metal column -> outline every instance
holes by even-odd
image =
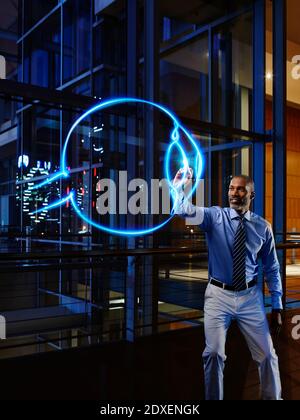
[[[273,226],[276,243],[282,242],[286,242],[286,180],[287,176],[286,167],[286,0],[273,0],[273,95]],[[286,252],[283,250],[279,250],[278,255],[281,268],[281,272],[284,294],[284,304],[285,302],[286,274]]]
[[[127,0],[127,95],[135,98],[137,91],[137,61],[138,57],[137,48],[137,18],[138,0]],[[137,286],[136,261],[134,256],[128,256],[127,261],[126,286],[125,291],[125,337],[127,341],[134,341],[136,332],[137,316]],[[135,155],[135,146],[128,144],[126,148],[127,154],[127,169],[131,175],[135,173],[136,162]],[[136,129],[135,118],[128,117],[127,122],[127,136],[136,136]],[[135,237],[130,237],[127,242],[128,248],[135,248]],[[130,224],[134,223],[130,215],[127,215],[127,228],[135,228]]]
[[[144,4],[145,42],[144,67],[144,83],[145,89],[144,93],[147,100],[158,102],[159,98],[159,33],[160,33],[158,16],[159,10],[158,0],[147,0]],[[155,332],[157,326],[158,310],[158,271],[156,261],[156,257],[149,256],[144,258],[143,276],[141,288],[142,310],[142,321],[143,325],[148,325],[142,330],[146,334],[150,334]],[[145,113],[145,176],[149,186],[152,181],[150,180],[158,177],[158,155],[156,152],[159,140],[158,135],[158,111],[148,107]],[[154,240],[155,236],[146,236],[144,243],[145,247],[150,248],[155,246]],[[155,216],[148,215],[148,228],[155,224]]]
[[[255,0],[254,5],[253,28],[253,108],[252,112],[253,118],[253,131],[259,133],[264,134],[265,130],[265,0]],[[253,205],[253,211],[264,218],[265,208],[265,143],[256,141],[253,144],[252,164],[253,170],[253,176],[255,184],[256,196]]]

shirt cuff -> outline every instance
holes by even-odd
[[[272,296],[272,309],[277,310],[281,310],[283,309],[282,300],[280,296]]]

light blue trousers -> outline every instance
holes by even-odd
[[[274,349],[264,308],[262,291],[257,285],[244,291],[238,292],[230,291],[208,284],[205,294],[204,317],[206,346],[203,354],[205,383],[205,392],[207,400],[223,400],[223,377],[224,363],[226,359],[225,350],[225,345],[227,332],[232,320],[236,320],[240,329],[246,340],[252,355],[253,360],[257,363],[261,385],[261,397],[265,400],[281,400],[281,384],[277,357]]]

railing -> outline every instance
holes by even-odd
[[[98,237],[96,243],[93,242],[93,235],[89,232],[74,234],[64,233],[63,235],[47,233],[43,234],[37,234],[21,232],[11,230],[9,233],[4,229],[0,227],[0,254],[9,252],[22,253],[26,253],[34,251],[40,252],[41,250],[50,251],[60,251],[70,249],[79,249],[86,250],[93,249],[97,250],[110,249],[121,249],[126,248],[126,242],[121,240],[109,243],[105,242],[101,244]],[[164,232],[160,242],[162,245],[162,242],[169,244],[173,243],[177,245],[180,240],[182,245],[197,246],[205,247],[205,237],[203,232],[193,231],[193,234],[189,230],[183,233],[181,232]],[[144,248],[144,243],[143,238],[139,238],[136,242],[136,248]]]
[[[174,247],[150,249],[114,250],[75,250],[16,253],[0,253],[0,314],[6,319],[6,340],[0,340],[0,357],[9,357],[41,351],[47,351],[87,345],[115,340],[131,339],[137,336],[201,324],[203,320],[203,304],[208,272],[206,247],[198,244],[198,247]],[[300,302],[300,268],[296,265],[292,274],[287,272],[287,307]],[[288,243],[276,245],[279,250],[294,249],[300,248],[300,243]],[[266,306],[270,305],[267,295]]]
[[[284,251],[285,266],[285,270],[282,277],[283,283],[284,296],[284,300],[285,308],[287,309],[300,308],[300,254],[298,250],[300,249],[299,234],[296,232],[289,232],[287,235],[287,240],[285,243],[281,243],[277,244],[277,249],[283,251]]]
[[[206,251],[193,248],[162,248],[156,249],[89,251],[6,253],[0,254],[1,279],[0,284],[0,313],[6,320],[6,340],[0,341],[0,357],[5,357],[55,349],[60,349],[114,340],[121,340],[133,335],[137,336],[201,323],[204,290],[206,286],[207,260]],[[203,276],[194,280],[192,270],[202,270]]]

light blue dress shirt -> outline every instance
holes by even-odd
[[[212,207],[207,208],[193,206],[183,193],[178,196],[178,202],[175,207],[175,213],[185,217],[197,216],[200,228],[205,231],[209,255],[209,276],[226,284],[232,284],[232,273],[233,269],[232,256],[235,233],[239,223],[238,219],[239,215],[235,210],[230,208]],[[262,259],[263,266],[266,279],[272,298],[272,305],[273,309],[282,309],[282,287],[280,273],[280,267],[277,256],[271,224],[257,214],[248,211],[245,215],[246,243],[246,279],[248,283],[258,275],[258,258]]]

